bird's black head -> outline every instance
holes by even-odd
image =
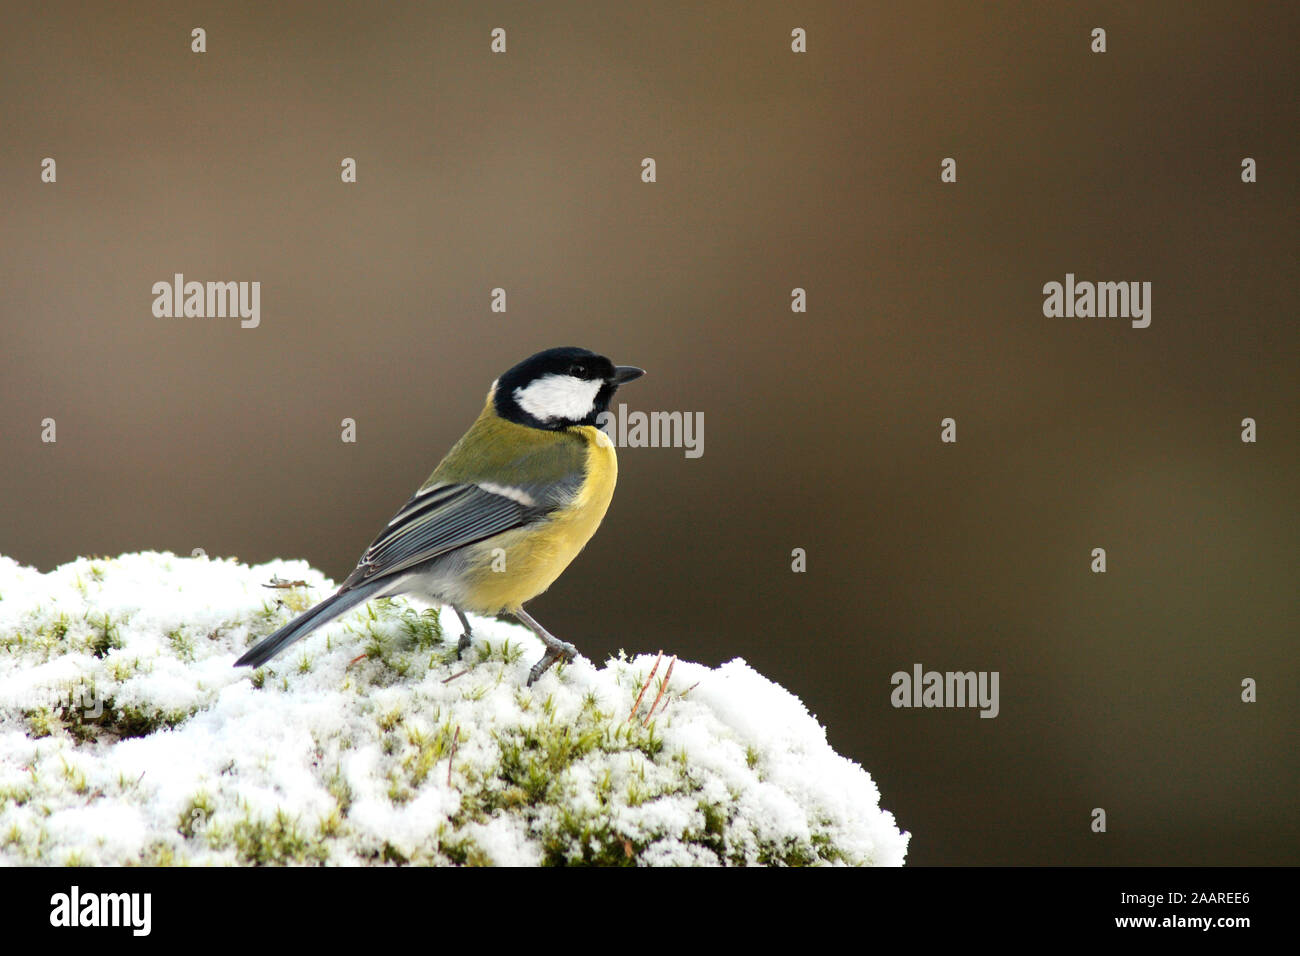
[[[494,399],[496,414],[510,421],[531,427],[556,430],[575,425],[596,425],[599,414],[606,411],[618,386],[643,375],[643,370],[629,366],[616,366],[607,358],[582,348],[560,347],[540,352],[519,363],[502,375],[496,382]]]

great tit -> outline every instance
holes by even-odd
[[[508,612],[534,632],[547,646],[544,655],[529,672],[529,686],[559,659],[573,660],[577,648],[549,633],[522,608],[525,603],[548,589],[597,530],[610,503],[618,472],[613,442],[595,426],[619,386],[645,374],[641,368],[614,365],[608,358],[574,346],[538,352],[508,370],[490,386],[484,409],[425,482],[378,535],[336,593],[257,644],[234,665],[259,667],[303,636],[370,598],[408,593],[454,608],[463,628],[457,653],[471,645],[472,633],[465,611],[487,616]]]

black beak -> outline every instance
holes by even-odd
[[[621,385],[638,378],[645,374],[644,370],[640,368],[631,366],[616,366],[613,380],[616,385]]]

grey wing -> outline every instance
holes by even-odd
[[[453,484],[435,487],[410,499],[369,547],[342,587],[347,589],[382,576],[394,575],[453,550],[520,526],[548,510],[472,484]]]

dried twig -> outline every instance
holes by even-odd
[[[662,711],[660,711],[661,715],[665,714],[668,708],[673,701],[683,699],[693,690],[700,685],[700,680],[673,697],[670,697],[665,703]]]
[[[643,723],[643,726],[648,726],[654,712],[660,701],[663,697],[669,683],[676,658],[675,654],[670,660],[669,664],[664,677],[660,685],[659,691]]]
[[[279,578],[278,575],[273,575],[271,583],[261,585],[266,588],[275,589],[287,589],[297,587],[308,587],[307,582],[302,580],[296,581],[289,581]]]
[[[466,668],[459,672],[450,676],[442,681],[442,683],[447,684],[456,679],[468,673],[470,669]]]
[[[459,731],[459,725],[456,725],[455,732],[453,739],[451,753],[449,757],[449,762],[447,776],[447,785],[451,788],[452,778],[452,770],[454,759],[456,755],[458,747]]]
[[[655,674],[662,659],[662,650],[660,650],[657,659],[641,689],[634,703],[628,718],[628,722],[632,722],[635,718],[637,710]]]
[[[349,668],[368,657],[368,653],[363,653],[351,660],[347,666]]]

